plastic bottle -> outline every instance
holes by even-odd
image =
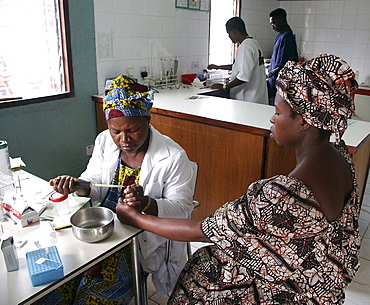
[[[12,174],[10,162],[8,149],[8,145],[6,141],[4,140],[0,140],[0,172],[6,175],[11,177],[13,176]]]

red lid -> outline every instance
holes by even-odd
[[[68,198],[68,195],[65,195],[55,192],[50,195],[49,200],[53,202],[60,202]]]

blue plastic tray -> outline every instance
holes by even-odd
[[[63,265],[58,252],[56,246],[50,246],[52,247],[43,248],[35,251],[27,252],[26,255],[27,262],[29,273],[33,286],[36,286],[52,281],[62,278],[64,275],[64,270]]]

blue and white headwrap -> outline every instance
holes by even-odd
[[[150,109],[152,108],[154,95],[154,91],[148,91],[147,87],[136,82],[127,76],[122,75],[113,80],[109,88],[105,91],[104,96],[103,111],[104,109],[106,121],[115,117],[128,116],[150,116]]]

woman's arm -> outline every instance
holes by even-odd
[[[203,233],[200,226],[201,222],[183,219],[163,218],[141,213],[140,209],[136,207],[132,207],[127,204],[120,198],[116,209],[117,217],[122,223],[130,225],[156,234],[168,239],[185,242],[195,241],[202,242],[211,242]]]
[[[228,70],[232,70],[232,64],[223,65],[219,65],[211,64],[209,65],[208,65],[207,69],[213,69]]]

